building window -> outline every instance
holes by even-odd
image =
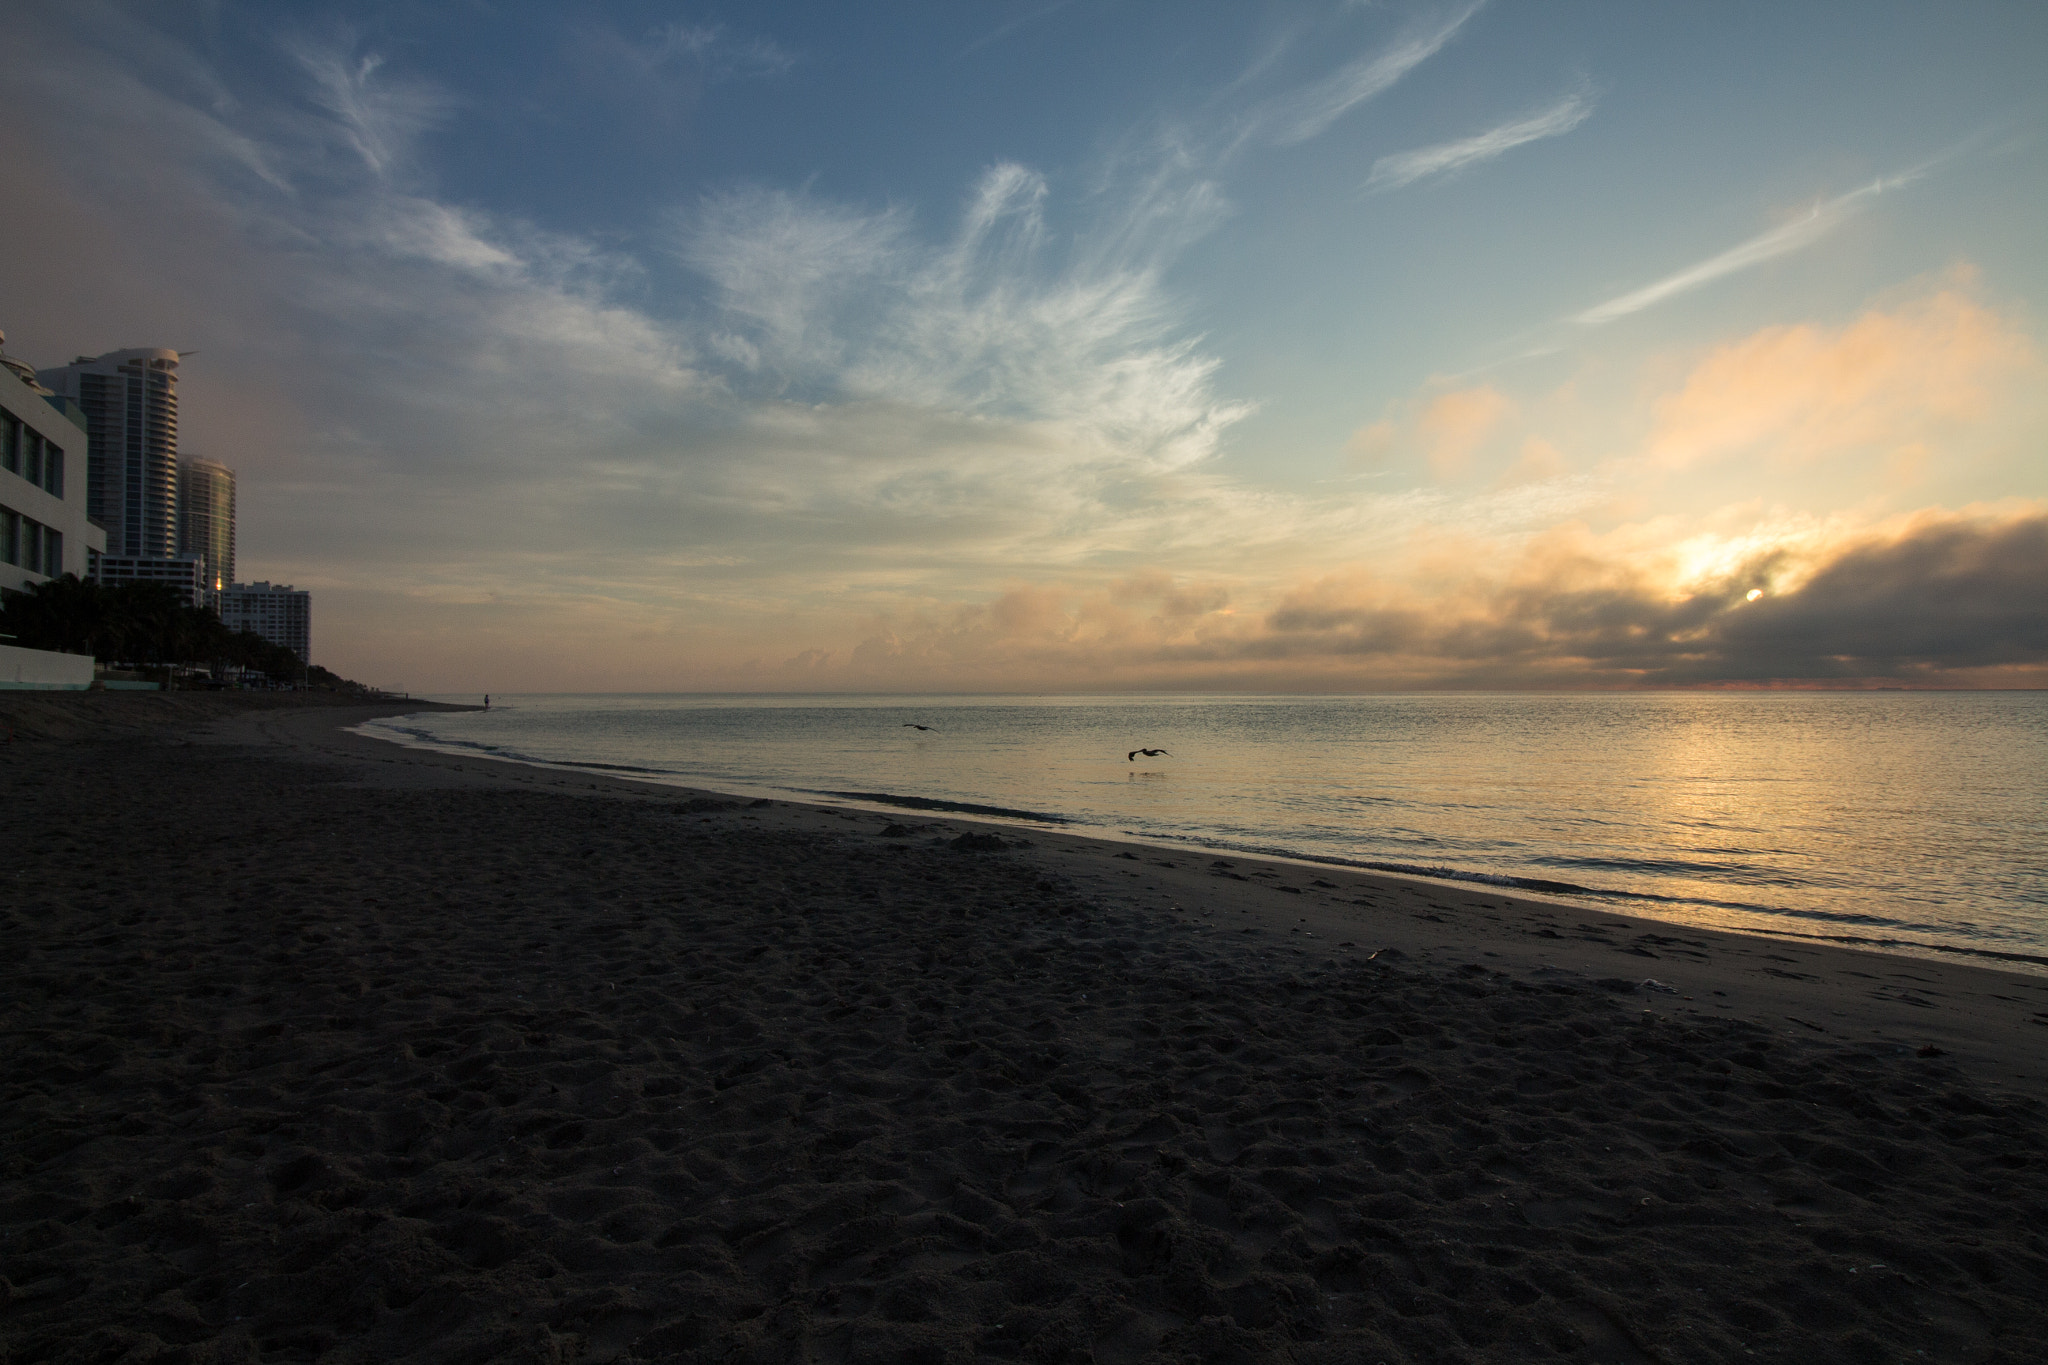
[[[51,577],[61,576],[62,571],[63,534],[10,509],[0,508],[0,561]]]
[[[0,410],[0,466],[13,473],[20,473],[21,444],[24,431],[23,424],[11,413]]]
[[[42,484],[45,490],[60,499],[64,497],[64,452],[60,447],[44,442],[44,468]]]

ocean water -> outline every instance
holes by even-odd
[[[372,722],[363,732],[409,744],[732,792],[888,808],[953,809],[1178,847],[1266,853],[1489,882],[1685,924],[1794,935],[1917,954],[1958,955],[2048,975],[2048,694],[1869,692],[1245,697],[495,696],[489,713],[432,713]]]

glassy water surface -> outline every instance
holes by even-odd
[[[881,794],[1055,818],[1082,832],[1119,832],[1151,842],[1389,865],[1520,884],[1555,896],[1688,923],[1806,935],[1902,949],[1981,955],[2024,970],[2048,971],[2048,693],[1663,693],[1614,695],[1083,698],[695,696],[499,696],[488,713],[437,713],[372,722],[364,731],[408,743],[758,795]],[[1167,749],[1162,757],[1126,757],[1138,747]]]

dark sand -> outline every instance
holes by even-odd
[[[17,741],[0,747],[0,1290],[0,1361],[1303,1361],[2048,1361],[2048,978],[1679,928],[1459,887],[1238,858],[1210,858],[1000,828],[1001,851],[955,850],[973,821],[745,802],[385,746],[335,729],[372,713],[211,697],[3,697]]]

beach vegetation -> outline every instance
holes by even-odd
[[[197,669],[213,677],[258,675],[269,680],[357,690],[357,686],[324,669],[308,666],[295,652],[252,631],[231,631],[210,606],[191,607],[169,584],[138,582],[109,585],[67,574],[16,590],[0,590],[0,634],[10,635],[21,647],[91,655],[101,664]]]

